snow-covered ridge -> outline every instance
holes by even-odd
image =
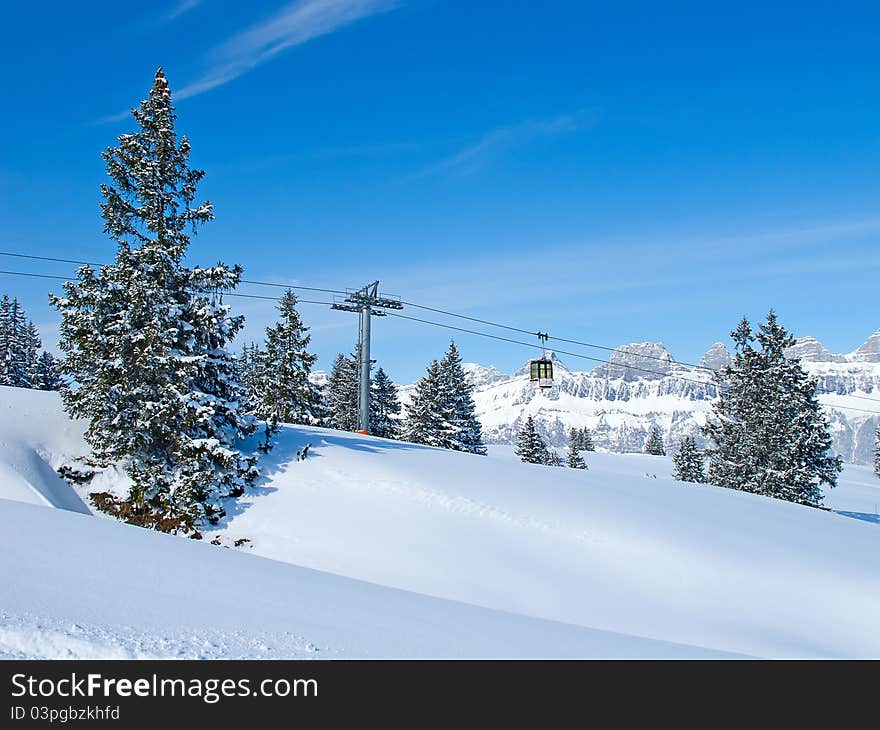
[[[587,426],[593,431],[599,449],[614,452],[640,452],[653,425],[659,426],[669,447],[673,448],[684,435],[692,435],[703,445],[700,429],[716,395],[709,369],[718,369],[730,362],[730,352],[722,343],[714,343],[701,359],[697,368],[680,365],[662,343],[631,343],[616,350],[606,363],[586,372],[572,371],[553,353],[555,384],[548,392],[537,391],[529,385],[527,365],[509,376],[494,368],[470,363],[466,370],[475,387],[475,400],[487,443],[512,444],[523,422],[531,414],[543,435],[555,446],[565,445],[569,428]],[[873,403],[863,397],[880,399],[880,330],[849,355],[831,354],[815,337],[800,338],[790,352],[818,380],[820,400],[826,405],[833,430],[834,450],[846,460],[855,463],[870,463],[874,436],[880,417],[863,411],[880,411],[880,402]],[[408,400],[412,386],[401,388],[402,400]]]

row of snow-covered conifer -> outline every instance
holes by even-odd
[[[5,294],[0,301],[0,385],[48,390],[58,390],[62,384],[56,361],[53,355],[47,351],[40,352],[42,344],[36,325],[28,319],[16,297],[11,300]]]
[[[267,330],[264,346],[253,343],[245,348],[240,359],[239,376],[244,388],[245,410],[266,423],[267,439],[277,423],[322,425],[355,432],[359,427],[359,380],[357,351],[351,356],[339,354],[333,363],[326,385],[321,387],[311,381],[310,374],[316,357],[307,350],[310,337],[295,308],[296,298],[289,292],[282,297],[280,305],[281,321]],[[475,414],[472,385],[467,381],[460,355],[452,341],[445,356],[429,365],[425,376],[417,382],[412,400],[403,416],[396,386],[381,367],[370,375],[370,431],[372,435],[484,455],[480,423]]]

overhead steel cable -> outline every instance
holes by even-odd
[[[671,358],[629,350],[624,347],[613,347],[548,334],[546,339],[610,352],[627,354],[637,358],[655,360],[716,374],[716,369]],[[403,300],[401,304],[423,310],[527,335],[537,335],[537,332],[526,329]],[[633,370],[700,384],[705,382],[674,375],[651,369],[557,349],[559,353],[599,363],[619,365]],[[520,341],[404,315],[388,313],[389,315],[520,345],[535,348],[540,346]],[[239,283],[298,290],[314,291],[337,294],[346,294],[346,290],[281,284],[282,283],[241,279]],[[0,251],[0,256],[94,266],[99,267],[104,265],[93,262],[4,251]],[[16,275],[68,281],[69,277],[0,270],[0,274]],[[225,291],[224,296],[230,296],[260,300],[278,301],[278,297]],[[854,394],[838,394],[848,397],[880,404],[880,399]],[[298,299],[301,303],[332,306],[332,302]],[[847,406],[837,407],[869,413],[875,412]]]
[[[346,294],[345,290],[313,287],[302,285],[291,285],[275,282],[269,282],[256,280],[240,279],[240,283],[245,284],[274,287],[286,289],[312,291],[334,294]],[[0,256],[64,263],[97,267],[101,267],[107,265],[100,263],[62,258],[41,256],[2,251],[0,251]]]
[[[70,277],[54,275],[4,270],[0,270],[0,275],[9,275],[66,281],[70,281]],[[233,292],[217,291],[216,293],[221,296],[228,296],[261,300],[282,301],[277,297]],[[332,306],[332,302],[302,299],[297,298],[297,303],[301,303]],[[213,292],[200,290],[193,290],[194,292],[204,294]]]
[[[571,344],[612,352],[619,352],[642,358],[655,360],[677,364],[714,373],[715,369],[709,367],[677,360],[671,358],[628,350],[624,347],[613,347],[555,336],[547,334],[546,339]],[[436,308],[407,301],[402,301],[405,305],[448,316],[476,322],[485,325],[529,335],[537,335],[537,332],[487,320]]]

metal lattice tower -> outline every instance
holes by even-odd
[[[371,363],[370,354],[371,316],[387,316],[383,309],[403,310],[403,305],[398,297],[380,296],[378,292],[379,280],[358,290],[346,290],[346,297],[339,302],[334,298],[332,309],[359,313],[358,371],[359,385],[358,412],[358,425],[360,431],[369,432],[370,426],[370,373]]]

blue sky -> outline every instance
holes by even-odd
[[[101,231],[98,185],[104,180],[100,152],[133,125],[124,112],[147,94],[156,66],[163,65],[178,100],[178,127],[193,143],[192,163],[208,172],[200,192],[214,203],[217,218],[193,240],[191,263],[238,262],[248,277],[342,289],[380,278],[383,290],[420,303],[601,344],[662,340],[677,358],[693,361],[744,315],[758,319],[772,306],[795,335],[815,335],[834,351],[850,351],[880,326],[877,283],[880,272],[880,60],[876,39],[880,15],[877,3],[712,3],[459,2],[436,0],[313,0],[232,4],[211,0],[155,0],[151,2],[26,3],[7,6],[0,51],[7,77],[0,149],[0,237],[2,250],[105,261],[115,248]],[[385,317],[374,322],[374,354],[396,380],[408,382],[445,349],[449,332]],[[356,316],[303,305],[322,367],[356,341]],[[52,346],[58,327],[42,281],[0,275],[0,289],[19,297]],[[515,346],[460,334],[456,338],[466,359],[514,370],[530,353]],[[273,316],[271,303],[237,300],[248,321],[245,339],[255,338]],[[5,260],[0,268],[67,274],[67,266]],[[591,366],[568,358],[573,369]]]

